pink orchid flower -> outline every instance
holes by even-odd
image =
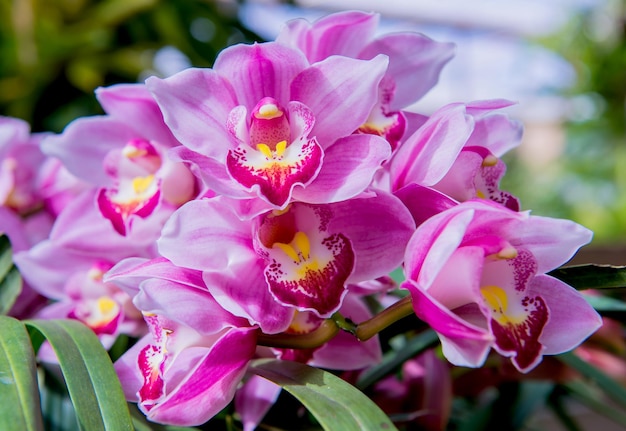
[[[48,137],[41,145],[45,152],[60,159],[70,172],[86,182],[99,188],[96,202],[103,217],[107,218],[119,234],[126,235],[136,218],[149,218],[159,207],[170,212],[197,194],[195,176],[181,163],[174,162],[167,157],[167,151],[179,144],[165,125],[157,105],[143,85],[135,84],[126,84],[97,89],[96,94],[107,115],[77,119],[68,125],[61,135]]]
[[[427,93],[437,82],[441,69],[453,57],[454,44],[436,42],[419,33],[403,32],[376,36],[380,15],[356,11],[347,11],[329,15],[311,23],[303,19],[290,20],[277,37],[275,41],[297,48],[302,51],[311,63],[318,62],[335,55],[368,60],[382,53],[389,57],[389,67],[379,85],[378,100],[365,121],[355,130],[359,133],[368,133],[384,137],[394,150],[404,133],[406,126],[406,117],[400,110],[415,102]]]
[[[277,43],[232,46],[221,52],[212,69],[188,69],[166,79],[149,78],[146,82],[160,106],[167,124],[184,146],[173,151],[178,158],[195,166],[207,186],[216,193],[238,199],[260,199],[264,204],[254,215],[269,209],[283,209],[293,200],[314,203],[336,202],[358,195],[369,185],[375,171],[390,155],[389,144],[375,135],[351,135],[366,119],[376,101],[378,85],[387,68],[387,59],[383,54],[367,61],[335,56],[311,65],[299,51]]]
[[[347,285],[376,278],[387,274],[401,263],[404,246],[414,229],[414,223],[409,213],[399,200],[388,194],[379,193],[373,196],[333,204],[315,205],[295,202],[284,210],[274,210],[260,215],[251,220],[240,220],[235,210],[221,197],[190,202],[173,214],[166,224],[158,243],[160,253],[176,265],[202,271],[208,289],[222,306],[234,314],[249,319],[251,325],[258,324],[264,332],[269,334],[285,331],[291,323],[295,309],[301,312],[312,311],[320,317],[327,317],[339,309],[347,292]]]
[[[553,355],[573,349],[601,325],[600,317],[579,292],[562,282],[545,274],[569,260],[578,248],[590,240],[592,232],[571,221],[539,217],[513,211],[495,203],[475,199],[459,204],[430,218],[418,228],[408,244],[405,259],[406,280],[401,286],[411,292],[415,313],[439,334],[445,355],[453,364],[476,367],[481,365],[492,346],[502,356],[510,357],[515,367],[525,373],[540,363],[542,355]]]
[[[255,356],[257,328],[250,326],[246,320],[233,315],[221,307],[210,294],[204,283],[201,272],[177,267],[163,257],[154,259],[130,258],[119,263],[104,277],[105,281],[116,284],[132,296],[135,306],[142,311],[149,333],[130,349],[114,364],[128,401],[137,403],[149,419],[156,422],[175,425],[198,425],[207,421],[230,403],[246,371],[249,361]]]
[[[499,183],[506,170],[505,164],[498,157],[509,149],[515,147],[521,139],[521,126],[519,122],[510,119],[505,115],[492,111],[510,106],[511,102],[500,100],[489,100],[464,104],[456,103],[445,106],[434,113],[419,126],[410,136],[406,137],[386,168],[386,175],[379,175],[376,184],[382,187],[385,183],[395,192],[410,185],[431,187],[444,193],[459,202],[478,197],[498,202],[515,210],[519,210],[519,202],[512,195],[499,189]]]

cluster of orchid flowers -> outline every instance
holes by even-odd
[[[143,84],[121,84],[95,91],[105,114],[72,121],[61,134],[31,134],[25,121],[0,118],[0,222],[13,245],[15,261],[27,285],[12,313],[21,317],[78,319],[93,330],[107,349],[121,333],[139,340],[114,363],[128,400],[136,402],[151,421],[189,426],[206,422],[234,399],[246,429],[254,429],[276,398],[281,388],[246,371],[251,359],[273,357],[336,370],[361,370],[381,361],[381,348],[375,332],[366,336],[336,330],[315,344],[300,341],[340,319],[357,324],[373,318],[367,299],[395,309],[403,305],[438,333],[444,357],[457,366],[480,367],[492,350],[509,359],[521,373],[533,369],[544,356],[572,350],[601,325],[601,319],[579,292],[545,273],[567,262],[593,234],[573,221],[534,216],[520,210],[517,198],[498,188],[506,167],[499,157],[520,143],[522,126],[500,111],[512,102],[495,100],[450,104],[427,116],[405,111],[434,85],[442,68],[453,56],[454,46],[408,32],[376,36],[378,15],[345,11],[311,23],[300,19],[289,22],[273,42],[231,46],[220,53],[213,68],[191,68],[164,79],[151,77]],[[388,274],[401,267],[405,281],[398,284]],[[39,359],[54,361],[54,353],[43,345]]]

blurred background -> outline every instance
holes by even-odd
[[[519,103],[507,111],[526,125],[522,147],[504,158],[510,168],[501,187],[520,197],[524,209],[532,209],[533,214],[573,219],[595,231],[593,246],[577,262],[626,264],[626,0],[449,0],[437,2],[426,0],[295,0],[291,1],[249,0],[3,0],[0,5],[0,114],[28,120],[34,130],[59,132],[74,118],[101,113],[92,91],[97,87],[125,82],[141,82],[149,75],[167,76],[189,66],[210,67],[219,51],[231,44],[272,39],[286,20],[297,17],[316,18],[338,10],[355,9],[380,12],[382,18],[381,33],[404,30],[419,31],[436,40],[457,43],[457,55],[443,70],[438,86],[410,109],[428,114],[446,103],[503,97]]]

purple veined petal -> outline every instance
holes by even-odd
[[[153,342],[152,334],[147,334],[140,339],[119,358],[114,364],[114,368],[120,380],[126,400],[130,402],[139,402],[139,392],[144,383],[143,378],[137,366],[139,353]]]
[[[271,42],[249,45],[239,44],[223,50],[217,58],[214,65],[214,70],[227,80],[232,86],[237,95],[238,104],[243,105],[250,110],[264,97],[271,97],[277,100],[281,105],[286,106],[289,99],[289,86],[294,77],[308,66],[308,62],[302,53],[285,45]]]
[[[179,283],[175,281],[155,278],[151,278],[142,282],[140,286],[140,290],[133,301],[136,307],[144,312],[164,316],[185,326],[192,328],[201,335],[208,335],[215,334],[228,327],[239,327],[248,326],[245,320],[234,316],[219,305],[203,285],[191,286]]]
[[[311,134],[316,137],[323,149],[327,148],[338,138],[352,134],[356,130],[366,121],[373,107],[378,100],[378,85],[385,72],[388,62],[386,56],[380,55],[371,60],[359,60],[338,56],[333,56],[311,66],[298,75],[291,84],[291,100],[297,100],[308,106],[315,114],[315,125]]]
[[[465,144],[473,129],[474,125],[473,118],[466,113],[465,105],[459,104],[452,104],[444,107],[436,112],[412,135],[406,138],[393,157],[390,168],[392,177],[392,185],[394,191],[412,183],[427,186],[435,184],[447,173]]]
[[[429,218],[455,206],[458,205],[458,202],[446,195],[432,188],[422,186],[412,183],[394,192],[394,195],[400,199],[411,213],[418,227]]]
[[[464,320],[440,304],[412,280],[407,280],[401,287],[406,288],[411,294],[414,310],[417,316],[431,326],[438,334],[442,343],[443,354],[452,364],[460,366],[478,367],[483,364],[494,340],[489,332]]]
[[[111,185],[112,180],[107,174],[103,166],[103,161],[111,150],[118,148],[123,148],[126,143],[136,138],[138,134],[121,119],[107,116],[97,116],[80,118],[70,123],[61,135],[53,135],[44,139],[41,145],[43,152],[50,156],[60,159],[64,165],[73,175],[94,185],[101,186]]]
[[[362,369],[380,363],[382,356],[381,348],[379,340],[377,336],[365,341],[359,341],[352,335],[341,330],[334,338],[318,349],[313,352],[313,357],[307,364],[323,368],[343,370],[353,370]],[[355,295],[348,294],[345,298],[339,312],[346,318],[358,323],[366,320],[372,317],[371,313],[361,298]]]
[[[419,227],[412,236],[407,246],[404,258],[405,272],[407,279],[417,280],[422,287],[426,289],[433,283],[445,264],[461,243],[475,213],[472,209],[457,211],[457,207],[440,214],[428,220]]]
[[[242,328],[234,328],[227,331],[210,348],[190,348],[178,355],[174,361],[165,372],[163,379],[167,382],[169,376],[184,373],[185,377],[173,387],[167,387],[167,394],[145,412],[150,420],[162,423],[184,426],[199,425],[206,422],[225,407],[233,399],[235,391],[245,373],[248,363],[254,354],[256,345],[256,329]],[[193,361],[185,360],[184,355],[193,355]],[[186,367],[192,363],[196,364],[190,369]]]
[[[581,343],[602,325],[602,318],[585,299],[583,295],[561,281],[546,275],[538,275],[530,282],[528,295],[540,295],[544,300],[549,310],[549,318],[539,338],[540,343],[545,347],[544,354],[555,355],[571,350]]]
[[[350,240],[341,232],[330,227],[329,221],[333,216],[332,209],[326,205],[314,206],[302,203],[293,203],[286,211],[269,213],[263,217],[255,234],[256,244],[260,255],[266,256],[265,276],[271,293],[279,303],[303,312],[310,311],[321,317],[328,317],[339,308],[347,290],[345,284],[354,267],[355,254]]]
[[[303,52],[311,63],[319,62],[332,55],[340,55],[355,58],[362,49],[365,43],[373,38],[380,18],[377,14],[354,11],[346,11],[329,15],[318,20],[311,24],[303,19],[297,19],[289,21],[277,37],[275,41],[296,47]]]
[[[144,84],[118,84],[107,87],[96,88],[96,97],[108,115],[121,120],[136,132],[138,137],[157,142],[161,145],[168,147],[173,147],[179,144],[165,124],[160,110],[152,95]]]
[[[377,192],[376,196],[369,198],[357,198],[330,205],[332,216],[329,221],[328,231],[339,232],[346,236],[350,241],[356,257],[355,266],[348,282],[355,283],[372,279],[385,275],[397,268],[400,264],[408,241],[415,229],[413,218],[400,200],[389,194],[382,192]]]
[[[593,235],[592,231],[570,220],[536,216],[530,216],[527,222],[518,224],[509,233],[509,240],[513,246],[521,244],[533,254],[538,264],[538,273],[545,273],[566,263],[578,250],[582,246],[590,242]]]
[[[342,201],[355,197],[369,186],[376,172],[384,161],[390,157],[390,147],[384,139],[371,135],[351,135],[339,139],[331,146],[325,150],[324,159],[321,169],[316,178],[305,188],[294,189],[293,197],[297,200],[312,203],[328,203]]]
[[[528,291],[522,292],[510,291],[495,285],[481,286],[481,291],[487,307],[491,307],[491,316],[489,322],[490,330],[494,337],[494,348],[502,355],[510,358],[515,367],[522,372],[526,372],[532,369],[541,361],[545,348],[539,340],[546,324],[550,317],[550,312],[543,297],[539,295],[531,295]]]
[[[278,303],[270,291],[264,276],[264,270],[267,263],[256,255],[248,261],[240,260],[219,271],[203,272],[203,279],[209,291],[220,305],[234,315],[248,319],[250,325],[258,325],[264,333],[270,334],[283,332],[289,327],[295,310]]]
[[[284,208],[289,202],[292,192],[296,186],[306,186],[315,178],[321,167],[323,156],[323,151],[315,139],[305,139],[301,138],[283,148],[274,151],[270,150],[266,153],[252,148],[246,145],[241,145],[236,149],[229,151],[226,162],[229,174],[248,191],[258,190],[259,196],[278,208]]]
[[[178,140],[190,149],[206,156],[222,160],[229,147],[237,146],[235,140],[228,132],[226,126],[230,111],[240,104],[230,83],[211,69],[201,69],[191,68],[182,71],[166,79],[151,77],[146,80],[146,86],[151,91],[163,113],[164,120]]]
[[[150,259],[135,257],[129,257],[119,262],[104,275],[104,282],[111,282],[115,284],[126,291],[133,297],[138,292],[140,283],[144,280],[150,278],[156,278],[176,282],[183,285],[206,289],[202,280],[202,275],[200,271],[177,267],[165,258],[161,257]]]
[[[220,270],[225,269],[237,262],[253,262],[257,259],[252,246],[251,227],[249,222],[239,220],[233,209],[219,198],[192,201],[184,205],[173,213],[162,229],[162,234],[157,243],[160,254],[172,261],[175,265],[198,270]]]
[[[438,81],[440,72],[445,65],[454,55],[455,45],[451,43],[443,43],[437,42],[421,34],[404,32],[393,34],[388,34],[370,42],[357,58],[368,59],[378,54],[386,54],[389,58],[389,66],[387,74],[395,83],[395,92],[390,102],[389,109],[395,111],[405,108],[425,95]]]
[[[483,117],[476,121],[474,129],[465,146],[481,146],[486,148],[497,157],[500,157],[507,152],[520,144],[523,132],[523,124],[519,121],[510,119],[507,115],[501,114],[491,114]]]
[[[281,391],[281,387],[259,376],[251,375],[241,388],[240,387],[235,395],[235,410],[240,416],[244,431],[254,431],[260,423],[266,414],[276,401]]]

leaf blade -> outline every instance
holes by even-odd
[[[618,266],[591,264],[560,267],[547,274],[564,282],[578,290],[593,289],[605,289],[626,288],[626,266]]]
[[[0,429],[6,430],[11,429],[22,429],[26,431],[43,431],[43,425],[36,372],[35,357],[25,325],[13,318],[5,316],[0,316],[0,401]]]
[[[262,359],[253,361],[250,371],[279,385],[303,403],[308,410],[312,413],[325,430],[334,430],[338,429],[349,431],[398,430],[391,421],[376,404],[361,392],[348,383],[328,372],[302,364],[294,362],[269,359]]]
[[[0,233],[0,315],[6,315],[11,309],[18,297],[22,289],[22,280],[18,270],[13,263],[11,244],[7,236]]]
[[[120,383],[107,353],[93,332],[88,328],[76,320],[30,320],[25,322],[27,326],[41,333],[50,343],[56,354],[67,385],[68,391],[76,412],[81,429],[92,431],[103,430],[133,430],[133,426]]]

